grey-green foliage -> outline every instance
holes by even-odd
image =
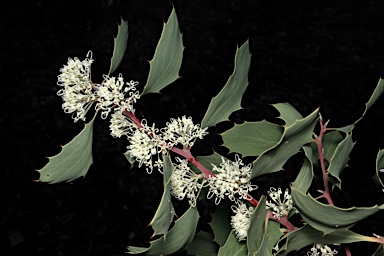
[[[117,36],[114,40],[114,46],[113,55],[111,59],[110,69],[108,73],[108,75],[115,71],[120,64],[124,56],[127,44],[128,36],[128,23],[125,21],[121,20],[121,24],[118,27],[118,32]]]
[[[212,99],[204,117],[201,123],[202,128],[213,126],[223,121],[227,120],[230,114],[235,111],[241,108],[240,104],[243,95],[247,87],[248,83],[248,75],[251,59],[251,55],[249,49],[249,43],[247,40],[241,47],[237,49],[235,58],[234,71],[221,91]]]
[[[179,76],[179,72],[182,62],[184,46],[182,40],[182,35],[180,31],[175,10],[173,9],[167,23],[164,24],[163,30],[153,58],[150,62],[150,69],[146,85],[143,90],[142,95],[149,93],[154,93],[158,92],[165,87],[176,80]]]
[[[257,182],[257,177],[280,171],[289,159],[301,151],[303,159],[302,165],[291,187],[293,206],[299,213],[304,225],[283,235],[280,229],[279,219],[268,219],[266,209],[266,197],[261,195],[254,212],[250,215],[247,241],[240,243],[230,225],[232,212],[231,207],[232,202],[222,202],[211,215],[210,230],[200,230],[196,233],[200,215],[197,207],[190,207],[181,217],[175,216],[171,195],[171,177],[175,167],[170,152],[163,151],[163,195],[156,212],[150,224],[154,231],[154,240],[150,241],[148,247],[128,247],[129,253],[134,254],[145,253],[149,255],[169,255],[185,249],[189,255],[214,255],[265,256],[274,255],[273,248],[279,241],[280,248],[277,255],[281,256],[314,243],[326,243],[379,242],[376,238],[361,235],[349,230],[356,223],[383,209],[384,205],[368,207],[358,207],[344,208],[322,203],[308,192],[313,184],[314,176],[319,174],[319,154],[314,134],[319,120],[319,108],[304,118],[292,105],[285,103],[272,104],[280,114],[279,118],[284,121],[285,125],[278,125],[265,120],[240,124],[236,124],[222,134],[224,145],[231,152],[254,158],[251,175],[252,183]],[[141,94],[157,93],[178,78],[183,56],[184,47],[175,10],[173,9],[168,20],[164,25],[162,33],[151,61],[147,82]],[[71,181],[86,174],[92,162],[92,133],[95,116],[74,139],[66,145],[58,155],[49,158],[48,164],[40,170],[40,181],[52,183]],[[221,91],[212,100],[201,123],[201,127],[210,127],[228,119],[234,111],[241,109],[241,99],[248,85],[248,76],[251,59],[248,40],[236,52],[234,63],[234,71]],[[384,91],[384,81],[380,79],[360,118],[352,124],[339,128],[327,128],[322,141],[322,151],[325,161],[325,171],[332,186],[342,187],[341,173],[348,164],[349,156],[354,146],[352,135],[353,129]],[[124,56],[128,37],[128,24],[123,20],[119,26],[108,76],[117,69]],[[207,156],[198,156],[196,160],[211,171],[213,165],[220,166],[224,157],[215,152]],[[384,169],[384,150],[380,150],[377,154],[375,180],[379,186],[384,187],[379,171]],[[135,159],[127,152],[126,157],[133,167]],[[383,255],[382,245],[373,256]],[[192,166],[193,171],[199,174],[200,170]],[[287,219],[293,215],[292,210]]]
[[[62,182],[70,182],[80,177],[85,176],[93,162],[92,152],[93,130],[93,125],[96,115],[94,117],[89,123],[85,125],[84,129],[66,145],[62,147],[62,151],[55,156],[48,158],[49,162],[39,171],[40,175],[39,181],[43,182],[47,182],[51,184]]]

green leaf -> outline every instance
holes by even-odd
[[[121,20],[121,24],[119,25],[118,26],[118,33],[116,38],[114,38],[114,46],[113,55],[111,59],[110,69],[108,73],[108,75],[109,75],[117,69],[121,62],[125,53],[127,44],[128,36],[128,23],[125,21]]]
[[[131,169],[136,165],[136,161],[134,157],[132,156],[131,155],[128,150],[127,152],[123,153],[126,158],[130,164],[130,169]]]
[[[211,169],[213,164],[217,166],[219,166],[222,162],[222,156],[216,152],[215,151],[212,155],[206,156],[198,156],[196,157],[198,161],[208,169]]]
[[[339,176],[341,172],[347,165],[348,159],[349,161],[349,156],[354,146],[354,144],[352,140],[352,131],[351,134],[347,134],[345,139],[340,142],[336,148],[332,157],[330,160],[330,164],[327,170],[329,174],[331,174],[334,179],[330,179],[331,183],[332,183],[333,187],[336,186],[340,189],[341,189],[341,180]]]
[[[293,187],[304,193],[306,193],[311,185],[314,174],[313,173],[313,165],[311,160],[312,158],[312,148],[309,146],[303,146],[303,147],[306,157],[299,173],[297,177],[293,183],[292,184]]]
[[[271,251],[270,249],[269,251],[267,240],[267,233],[265,233],[263,237],[262,243],[260,247],[257,252],[254,253],[253,256],[271,256],[273,255]]]
[[[240,103],[245,90],[248,84],[248,75],[251,59],[251,55],[249,51],[249,43],[247,40],[241,47],[237,49],[233,74],[229,78],[226,84],[220,92],[212,99],[205,115],[202,121],[201,126],[203,128],[213,126],[220,122],[227,120],[230,114],[235,111],[241,108]]]
[[[338,145],[343,139],[339,131],[332,131],[325,134],[324,135],[322,140],[322,144],[324,151],[324,155],[325,163],[326,167],[327,167]],[[315,141],[313,141],[310,145],[311,147],[313,152],[312,157],[312,163],[317,166],[319,166],[319,157],[317,145]]]
[[[373,93],[368,101],[365,105],[366,105],[365,109],[362,115],[358,120],[354,122],[354,124],[339,128],[328,128],[330,131],[331,129],[336,130],[346,132],[346,133],[352,131],[352,130],[355,126],[364,116],[369,109],[377,100],[380,97],[384,90],[384,80],[380,78],[378,83]]]
[[[220,248],[219,253],[218,251],[218,256],[229,256],[227,255],[236,256],[247,256],[247,247],[245,243],[240,243],[234,233],[234,231],[231,231],[224,246]]]
[[[384,256],[384,249],[383,245],[380,244],[378,248],[372,256]]]
[[[295,121],[303,118],[301,114],[291,105],[288,103],[279,103],[275,104],[271,104],[279,111],[280,115],[279,118],[280,118],[285,121],[286,125],[287,126],[288,126],[292,125]]]
[[[154,231],[154,233],[152,237],[156,235],[166,234],[172,222],[175,213],[171,199],[170,188],[171,190],[170,178],[173,172],[174,167],[171,161],[170,156],[163,154],[163,170],[164,186],[164,190],[161,201],[157,210],[154,216],[149,225],[151,225]],[[164,240],[166,237],[164,235]]]
[[[162,33],[153,58],[150,62],[150,69],[146,85],[143,90],[142,95],[149,93],[158,93],[162,89],[179,78],[179,72],[182,62],[184,46],[182,40],[182,35],[180,31],[175,9],[173,9],[167,23],[164,24]]]
[[[375,242],[372,238],[358,234],[348,230],[338,231],[325,235],[320,231],[317,230],[308,225],[305,226],[296,230],[292,232],[288,233],[286,242],[281,248],[277,254],[277,256],[283,256],[288,255],[291,251],[296,251],[308,245],[319,243],[326,244],[345,243],[362,242],[360,241],[371,242]]]
[[[357,222],[381,210],[384,206],[364,207],[353,207],[345,209],[330,205],[324,204],[319,202],[309,195],[305,194],[293,187],[291,189],[293,204],[298,210],[305,222],[310,225],[326,234],[341,230],[345,230],[349,228]]]
[[[248,256],[252,255],[257,251],[258,251],[262,243],[264,236],[264,229],[266,218],[266,200],[264,195],[260,199],[258,204],[254,212],[251,214],[250,219],[250,225],[248,231],[247,238],[247,242]]]
[[[240,153],[243,157],[248,156],[258,156],[264,152],[276,146],[280,140],[282,136],[282,128],[278,125],[262,120],[264,121],[258,122],[246,122],[239,125],[237,124],[232,128],[223,133],[222,136],[224,142],[223,146],[227,147],[231,152],[235,152]]]
[[[47,182],[51,184],[57,183],[65,181],[70,182],[82,176],[85,176],[93,162],[92,153],[93,129],[93,125],[96,115],[96,113],[91,121],[85,125],[84,129],[67,144],[63,146],[61,152],[53,157],[49,157],[49,162],[39,171],[40,175],[39,181],[43,182]]]
[[[384,170],[384,150],[380,150],[377,155],[376,160],[376,176],[374,178],[377,184],[383,188],[384,186],[384,184],[379,175],[380,170]],[[384,189],[383,190],[384,192]]]
[[[303,119],[297,120],[290,126],[285,127],[283,135],[280,141],[278,146],[264,153],[260,156],[254,161],[253,166],[251,177],[254,178],[264,174],[276,172],[282,170],[285,163],[288,159],[297,153],[302,146],[312,141],[313,141],[312,134],[317,121],[318,109]]]
[[[185,249],[188,253],[188,255],[207,256],[217,255],[217,251],[215,243],[213,243],[213,236],[210,232],[201,231],[196,234],[196,235],[192,241],[185,247]]]
[[[377,100],[380,97],[384,90],[384,80],[380,78],[378,83],[373,93],[370,98],[366,104],[366,107],[362,115],[354,124],[356,125],[364,116],[368,110]]]
[[[197,223],[199,218],[199,214],[196,207],[190,207],[175,223],[173,227],[166,235],[166,240],[163,236],[151,242],[149,248],[129,246],[128,249],[130,254],[144,253],[144,251],[148,255],[161,255],[159,254],[168,255],[174,253],[180,250],[184,247],[190,242],[191,242],[195,234]]]
[[[209,223],[213,231],[214,235],[214,241],[218,243],[220,245],[218,246],[223,246],[225,243],[229,234],[230,234],[232,228],[231,227],[229,223],[230,223],[231,219],[230,212],[231,214],[230,206],[225,202],[217,206],[216,210],[212,215],[212,221]]]
[[[270,252],[272,252],[273,247],[274,247],[283,234],[281,231],[280,227],[280,223],[273,221],[268,221],[267,224],[267,232],[266,230],[264,237],[265,235],[267,240],[268,250]]]

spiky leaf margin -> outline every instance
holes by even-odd
[[[43,182],[47,182],[51,184],[63,182],[70,182],[80,177],[85,176],[93,162],[92,153],[93,129],[93,125],[97,112],[92,120],[85,125],[84,129],[67,144],[62,147],[62,151],[58,154],[52,157],[48,157],[49,161],[42,169],[37,171],[40,173],[39,181]]]

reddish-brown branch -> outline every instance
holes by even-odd
[[[321,115],[320,116],[319,120],[320,126],[320,131],[319,136],[316,136],[316,138],[315,143],[316,141],[318,151],[321,168],[322,169],[324,188],[323,197],[327,200],[328,204],[333,205],[334,205],[330,194],[329,183],[328,177],[328,173],[325,167],[324,158],[324,152],[323,148],[322,143],[323,136],[326,130],[327,125],[329,121],[327,121],[324,125]]]
[[[175,147],[173,147],[169,150],[171,151],[187,159],[188,159],[189,162],[195,166],[202,172],[204,179],[206,179],[210,177],[215,177],[216,175],[199,162],[191,153],[190,148],[186,149],[182,149]],[[289,231],[293,231],[296,227],[290,222],[286,216],[281,217],[280,219],[276,219],[273,217],[273,213],[271,211],[267,210],[267,217],[276,221],[280,223],[286,227]],[[140,128],[142,127],[141,122],[132,112],[126,110],[124,113]],[[258,205],[258,201],[248,194],[246,199],[255,207]]]
[[[346,245],[344,245],[346,253],[347,256],[352,256],[352,255],[348,246]]]

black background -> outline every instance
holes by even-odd
[[[108,135],[108,124],[98,119],[95,123],[93,156],[94,164],[86,176],[71,183],[53,185],[31,182],[40,176],[33,170],[42,168],[48,162],[45,157],[54,155],[84,127],[81,122],[74,124],[69,115],[63,113],[56,83],[59,70],[66,62],[68,57],[84,59],[88,49],[93,51],[92,79],[97,83],[108,70],[118,23],[121,17],[129,21],[129,40],[126,56],[116,73],[121,72],[127,80],[138,80],[142,89],[147,77],[149,66],[147,60],[151,59],[162,29],[162,22],[167,19],[172,9],[171,1],[132,1],[114,0],[58,1],[28,1],[16,0],[3,3],[0,27],[1,114],[0,119],[1,134],[0,223],[0,255],[42,255],[124,255],[126,245],[145,246],[152,233],[151,228],[147,227],[156,209],[162,192],[161,175],[157,173],[149,175],[142,169],[129,170],[129,165],[121,152],[125,152],[126,141],[115,139]],[[247,120],[267,120],[277,122],[278,113],[268,103],[289,102],[306,116],[319,106],[324,119],[331,119],[330,126],[339,127],[353,123],[362,114],[364,107],[384,70],[384,1],[311,1],[297,0],[275,1],[176,1],[172,3],[176,9],[185,45],[183,65],[180,74],[183,78],[164,89],[161,94],[145,96],[137,106],[137,111],[159,127],[172,117],[191,115],[197,123],[201,120],[211,99],[225,83],[233,70],[233,60],[237,46],[249,39],[252,56],[248,87],[242,103],[244,109],[233,114],[230,119],[238,123]],[[379,149],[384,147],[383,124],[383,99],[378,100],[352,134],[358,141],[351,156],[350,165],[342,174],[343,192],[335,191],[334,200],[338,206],[370,206],[384,203],[384,195],[372,180],[375,170],[375,158]],[[300,169],[301,157],[287,163],[286,171],[271,176],[268,182],[263,179],[254,181],[260,188],[258,194],[264,193],[270,184],[289,184]],[[220,137],[213,135],[229,127],[229,122],[212,129],[205,142],[197,145],[194,152],[199,155],[210,154],[214,148],[220,152]],[[384,236],[383,213],[376,213],[353,229],[370,236],[373,232]],[[353,255],[372,255],[376,246],[363,243],[351,245]]]

